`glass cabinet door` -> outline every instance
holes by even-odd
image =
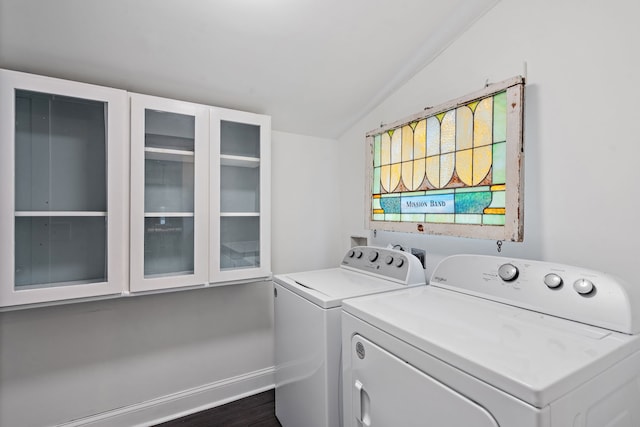
[[[208,133],[208,108],[193,104],[136,94],[131,94],[131,127],[132,191],[131,220],[131,291],[142,291],[205,284],[207,280],[207,191]]]
[[[0,220],[0,242],[11,256],[2,256],[0,305],[17,305],[108,294],[121,292],[126,283],[120,256],[123,239],[117,239],[124,231],[124,219],[122,207],[113,196],[122,194],[124,181],[117,176],[125,163],[126,127],[126,92],[118,90],[1,70],[0,116],[2,159],[2,204]]]
[[[270,275],[269,225],[270,129],[270,118],[265,116],[215,108],[212,112],[212,174],[211,179],[212,233],[210,250],[212,254],[210,280],[214,282],[221,282],[266,277]]]

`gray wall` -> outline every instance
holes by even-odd
[[[527,81],[525,100],[525,235],[523,243],[504,243],[501,255],[546,260],[586,267],[615,274],[635,284],[637,280],[636,266],[640,252],[640,228],[638,224],[640,168],[640,137],[637,124],[640,113],[640,86],[636,83],[640,60],[637,52],[640,29],[635,19],[640,13],[640,3],[630,0],[607,2],[572,0],[502,0],[435,60],[338,140],[348,153],[342,160],[343,244],[349,235],[364,232],[364,134],[382,123],[388,123],[482,88],[486,81],[495,82],[526,73]],[[429,272],[443,255],[457,253],[497,254],[495,241],[379,232],[373,242],[380,245],[391,243],[426,249]]]
[[[270,282],[258,283],[47,307],[0,313],[0,426],[40,426],[57,424],[186,391],[273,368],[273,294]],[[339,218],[337,210],[329,209],[338,205],[337,180],[335,165],[336,141],[274,131],[272,138],[272,268],[276,274],[337,266],[341,256],[338,242]],[[220,399],[233,398],[232,394],[222,390]],[[316,160],[310,163],[305,162],[306,155]]]
[[[270,282],[226,287],[15,311],[0,314],[0,357],[2,361],[0,372],[0,426],[30,426],[51,425],[134,404],[272,366],[272,292]]]

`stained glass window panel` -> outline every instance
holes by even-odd
[[[521,193],[522,134],[524,79],[516,77],[470,95],[428,110],[399,125],[392,125],[369,133],[372,157],[369,187],[372,198],[369,215],[369,228],[403,231],[430,232],[463,236],[522,240]]]

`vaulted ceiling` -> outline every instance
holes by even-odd
[[[392,92],[431,61],[481,16],[496,4],[498,0],[152,0],[0,0],[0,67],[105,85],[138,92],[273,115],[273,129],[324,137],[337,137]]]

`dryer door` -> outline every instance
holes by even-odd
[[[373,343],[359,335],[355,335],[351,341],[352,393],[351,401],[353,418],[346,421],[345,427],[387,427],[392,426],[415,427],[435,426],[442,427],[498,427],[496,420],[482,407]]]

